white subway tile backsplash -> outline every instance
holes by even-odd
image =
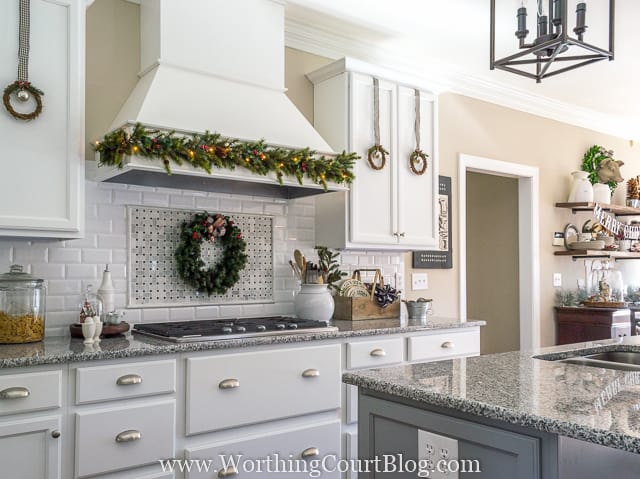
[[[141,191],[132,191],[130,190],[122,191],[114,190],[114,196],[113,203],[119,205],[140,204],[142,200],[142,195]]]
[[[97,244],[99,248],[117,249],[121,249],[126,248],[127,244],[126,235],[124,234],[99,234],[97,240]]]
[[[95,282],[98,278],[98,270],[97,265],[93,264],[70,264],[66,266],[66,278],[69,279],[90,280]]]
[[[200,209],[211,210],[211,212],[214,212],[220,208],[220,203],[218,198],[206,197],[195,197],[195,205],[196,209]]]
[[[294,299],[298,286],[288,264],[294,249],[300,249],[310,261],[317,262],[314,237],[315,202],[313,198],[302,198],[288,201],[276,199],[223,194],[86,182],[87,221],[84,239],[62,241],[38,241],[0,240],[0,273],[7,271],[12,262],[23,263],[28,270],[48,281],[48,307],[47,330],[68,334],[68,324],[77,321],[79,304],[85,287],[91,283],[95,291],[100,283],[104,264],[110,264],[115,288],[117,307],[123,309],[127,302],[128,281],[126,277],[128,265],[127,242],[128,231],[127,204],[191,209],[205,209],[211,212],[262,214],[273,216],[274,234],[274,303],[236,305],[232,304],[196,307],[127,309],[125,319],[130,323],[178,320],[226,318],[247,315],[289,315],[294,313]],[[404,272],[403,256],[396,253],[357,251],[350,251],[340,256],[341,268],[349,273],[360,267],[381,267],[387,281],[392,284],[395,272]]]
[[[37,263],[31,264],[31,274],[43,279],[48,280],[61,280],[65,279],[65,265],[61,264]]]
[[[49,263],[60,263],[64,264],[75,263],[79,263],[82,261],[81,248],[57,248],[53,247],[49,249]]]
[[[99,264],[111,264],[113,260],[112,249],[100,249],[84,248],[82,251],[82,263]]]

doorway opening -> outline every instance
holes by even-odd
[[[460,309],[462,321],[469,319],[486,319],[485,347],[481,338],[482,353],[516,349],[529,350],[540,346],[539,284],[538,168],[461,154],[459,158],[459,189],[458,193],[460,244]],[[513,205],[504,205],[503,201],[510,201]],[[478,312],[486,317],[475,317]],[[509,225],[510,220],[518,225]],[[502,279],[501,274],[510,277]]]

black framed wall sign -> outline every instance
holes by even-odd
[[[452,225],[451,196],[451,177],[443,176],[439,176],[438,215],[438,248],[435,250],[413,251],[413,268],[418,269],[450,269],[453,267],[452,260],[452,249],[451,245],[452,235],[451,229]]]

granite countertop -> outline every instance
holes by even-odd
[[[381,335],[480,326],[484,325],[485,321],[473,321],[462,323],[455,319],[430,317],[426,324],[417,323],[403,319],[388,319],[357,321],[332,321],[339,331],[317,332],[247,338],[191,343],[172,343],[133,333],[118,337],[104,339],[97,345],[84,345],[82,340],[68,337],[45,337],[44,341],[29,344],[7,345],[0,345],[0,368],[20,367],[81,361],[122,358],[210,350],[251,347],[266,345],[318,341],[340,338]]]
[[[489,418],[640,454],[640,371],[622,371],[555,362],[533,357],[544,354],[546,359],[556,359],[611,350],[640,351],[640,337],[630,337],[623,341],[609,340],[546,348],[531,352],[513,352],[436,362],[367,370],[343,374],[343,381],[361,388],[477,416]]]

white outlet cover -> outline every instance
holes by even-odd
[[[553,286],[556,287],[561,287],[562,285],[562,274],[560,273],[554,273],[553,276]]]
[[[429,470],[428,478],[435,479],[459,479],[459,472],[447,471],[446,463],[450,461],[457,461],[459,458],[458,445],[458,441],[449,437],[436,434],[428,431],[418,430],[418,460],[424,462]],[[438,462],[443,460],[447,462]]]

